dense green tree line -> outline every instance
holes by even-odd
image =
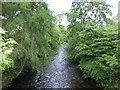
[[[118,82],[119,78],[118,76],[118,72],[120,65],[118,64],[117,47],[118,38],[117,37],[118,32],[117,23],[111,19],[109,18],[107,18],[107,14],[111,15],[111,11],[109,7],[112,7],[104,2],[73,2],[71,12],[66,15],[68,15],[68,19],[70,23],[70,24],[68,27],[68,33],[67,37],[68,39],[67,48],[68,54],[67,59],[73,62],[78,62],[79,64],[80,69],[83,71],[85,77],[87,78],[89,77],[94,79],[99,82],[101,86],[111,88],[115,88],[119,87],[119,83]]]
[[[10,2],[12,3],[2,2],[2,17],[3,15],[2,24],[2,30],[0,27],[0,68],[3,72],[3,86],[10,82],[22,72],[24,68],[29,69],[33,71],[38,70],[42,70],[42,67],[49,64],[52,55],[54,54],[58,47],[58,43],[67,43],[67,48],[68,54],[67,59],[73,62],[78,62],[80,68],[83,72],[85,77],[87,78],[89,77],[94,79],[99,82],[101,86],[109,88],[115,88],[119,87],[118,81],[119,81],[118,75],[118,71],[120,67],[118,63],[117,43],[118,43],[117,33],[118,33],[117,23],[113,20],[107,17],[108,15],[112,15],[110,8],[112,6],[107,4],[104,2],[73,2],[71,12],[67,14],[68,20],[70,23],[67,31],[61,24],[61,15],[59,15],[59,26],[55,26],[55,17],[52,16],[52,12],[48,8],[47,4],[43,2]]]
[[[54,54],[58,47],[59,33],[59,32],[56,28],[55,24],[54,23],[55,19],[52,15],[52,13],[48,8],[47,4],[43,2],[36,3],[34,2],[10,2],[12,3],[3,2],[2,5],[2,16],[4,16],[4,18],[2,20],[3,27],[2,28],[8,32],[4,35],[4,38],[9,39],[7,38],[12,38],[19,44],[11,46],[14,48],[12,52],[13,53],[8,56],[13,60],[14,64],[15,65],[11,68],[7,67],[3,70],[3,82],[7,80],[10,81],[12,80],[12,76],[13,78],[17,76],[22,72],[23,68],[28,68],[32,70],[41,70],[43,66],[47,65],[50,61],[50,57]],[[4,42],[6,42],[5,40]]]

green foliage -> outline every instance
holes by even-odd
[[[57,48],[57,42],[59,38],[57,37],[59,36],[54,24],[53,25],[54,20],[53,16],[52,16],[50,11],[45,3],[3,3],[3,17],[4,15],[7,19],[8,20],[3,20],[3,29],[4,27],[7,31],[8,29],[8,34],[4,37],[7,37],[5,38],[12,37],[18,42],[18,45],[16,45],[12,55],[12,57],[15,61],[16,64],[21,63],[25,60],[27,60],[27,65],[28,67],[32,67],[32,69],[39,69],[45,64],[42,64],[48,61],[49,63],[49,58],[54,52]],[[8,13],[6,7],[10,7],[9,11],[13,12],[12,13]]]
[[[96,2],[96,3],[91,2],[91,3],[80,2],[76,2],[72,4],[74,5],[73,6],[71,11],[68,15],[68,19],[71,23],[68,27],[68,39],[67,48],[68,54],[67,59],[74,62],[79,62],[79,66],[84,73],[85,78],[89,77],[94,79],[100,83],[103,87],[114,88],[118,88],[118,80],[119,80],[118,76],[118,72],[120,65],[118,64],[117,53],[117,42],[118,44],[117,35],[117,23],[112,20],[105,17],[106,13],[110,13],[109,9],[107,4],[103,3]],[[92,12],[92,8],[90,9],[88,8],[92,7],[96,7],[99,6],[106,6],[101,8],[104,8],[102,9],[96,8],[95,10],[97,14],[93,13],[92,15],[98,15],[98,17],[102,18],[103,22],[102,20],[101,26],[97,19],[96,20],[91,18],[87,19],[86,20],[87,16],[84,15],[88,12]],[[84,14],[83,11],[86,10],[86,11]],[[107,21],[106,23],[106,20],[110,22],[108,23]],[[80,14],[81,16],[81,17],[79,16]],[[104,10],[104,14],[103,12]]]
[[[66,36],[67,38],[67,31],[63,25],[59,25],[58,29],[59,29],[60,32],[59,37],[59,43],[61,44],[65,44],[67,40]]]
[[[14,43],[15,44],[17,44],[13,39],[9,38],[10,39],[5,39],[3,36],[4,33],[5,35],[5,31],[0,27],[0,71],[2,71],[3,75],[2,73],[3,77],[2,75],[2,80],[3,82],[7,83],[5,82],[10,82],[13,78],[14,76],[11,70],[10,72],[10,69],[13,69],[14,67],[14,61],[15,60],[11,59],[10,55],[12,52]],[[3,84],[4,87],[4,83]],[[4,73],[5,72],[7,73]]]
[[[101,24],[106,22],[106,24],[109,19],[105,16],[108,15],[112,16],[112,11],[111,13],[110,7],[112,7],[111,5],[107,4],[104,2],[77,2],[74,0],[73,0],[72,4],[72,8],[71,11],[68,15],[68,20],[72,23],[78,22],[81,21],[81,23],[88,22],[89,22],[93,19],[96,19],[100,25],[101,22]]]
[[[17,45],[13,45],[13,51],[11,55],[10,54],[10,59],[11,57],[14,64],[14,69],[12,68],[8,70],[5,69],[4,72],[5,76],[9,75],[7,74],[12,74],[12,76],[15,76],[16,73],[21,71],[23,67],[28,68],[31,70],[42,70],[42,67],[49,64],[52,55],[54,54],[58,47],[59,36],[59,32],[56,28],[55,24],[54,23],[54,18],[51,13],[51,12],[48,8],[47,4],[43,2],[38,2],[40,3],[34,2],[13,2],[9,3],[5,2],[2,2],[2,9],[3,13],[1,14],[7,19],[3,19],[3,30],[4,28],[7,32],[8,33],[3,36],[6,38],[14,38],[17,43],[18,43]],[[8,72],[11,71],[11,73]]]
[[[4,69],[13,67],[14,63],[12,59],[11,60],[10,55],[12,52],[13,48],[13,44],[17,44],[14,40],[9,38],[10,39],[5,39],[3,38],[3,34],[5,34],[5,32],[0,26],[0,70],[6,70]]]
[[[110,28],[106,30],[105,29],[101,30],[97,28],[90,28],[94,26],[89,26],[87,23],[87,28],[81,31],[75,31],[77,32],[73,34],[75,35],[71,37],[68,42],[67,49],[69,53],[68,57],[67,58],[68,60],[75,61],[79,62],[79,66],[84,73],[85,73],[85,77],[89,77],[93,78],[99,82],[100,82],[101,85],[105,87],[110,87],[110,88],[114,87],[118,87],[114,85],[118,85],[118,78],[117,78],[119,63],[118,65],[118,60],[116,56],[117,44],[117,29]]]

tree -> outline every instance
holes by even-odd
[[[108,14],[111,16],[112,16],[112,11],[111,13],[110,7],[112,7],[111,5],[107,4],[104,2],[75,2],[73,1],[72,3],[72,7],[71,11],[68,15],[68,19],[71,23],[75,24],[73,23],[80,22],[82,23],[89,22],[94,19],[99,22],[98,24],[108,23],[107,13]]]
[[[68,19],[70,23],[70,24],[68,27],[68,41],[67,48],[68,54],[67,59],[73,62],[77,62],[78,63],[80,68],[83,72],[85,77],[87,78],[88,77],[92,78],[99,82],[101,86],[106,87],[113,88],[117,88],[118,86],[118,82],[119,78],[117,77],[119,69],[117,68],[119,68],[117,56],[116,50],[117,52],[117,43],[118,41],[117,36],[117,32],[118,28],[117,27],[117,23],[112,20],[113,19],[107,18],[107,14],[111,14],[111,12],[109,8],[110,5],[109,5],[104,2],[73,2],[71,12],[66,15],[68,15]]]
[[[55,52],[57,49],[58,45],[59,33],[56,29],[56,27],[54,23],[54,18],[51,13],[51,12],[48,8],[47,4],[43,2],[38,2],[40,3],[34,2],[12,2],[10,3],[6,2],[2,2],[3,7],[2,8],[2,12],[3,10],[2,16],[5,17],[2,21],[3,21],[3,30],[4,28],[7,32],[7,34],[3,36],[7,39],[8,38],[14,38],[18,45],[14,45],[14,48],[12,53],[10,56],[12,59],[14,63],[14,69],[12,68],[9,69],[14,72],[11,72],[11,73],[14,77],[14,78],[16,77],[25,69],[33,71],[39,71],[43,69],[42,67],[49,64],[50,61],[52,56]],[[4,69],[4,73],[2,73],[6,76],[8,73]]]

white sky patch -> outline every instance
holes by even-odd
[[[118,3],[120,0],[110,0],[106,2],[114,7],[112,8],[111,8],[113,16],[116,16],[118,12]]]
[[[73,0],[48,0],[47,2],[49,5],[50,10],[51,10],[57,13],[60,13],[64,11],[69,11],[71,7],[72,3]]]
[[[69,12],[71,8],[72,2],[74,0],[47,0],[45,1],[49,4],[49,8],[50,10],[55,12],[56,13],[61,13],[67,11]],[[111,8],[113,15],[112,14],[113,17],[117,15],[118,11],[118,3],[120,0],[106,0],[108,4],[112,5],[114,7],[112,8]],[[67,22],[68,23],[66,18],[63,18],[62,25],[67,26]]]

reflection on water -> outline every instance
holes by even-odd
[[[96,83],[91,80],[87,79],[84,79],[82,76],[82,74],[77,65],[75,65],[69,62],[64,60],[65,54],[66,56],[65,46],[63,45],[61,45],[59,51],[58,49],[58,53],[54,58],[54,59],[49,67],[45,68],[44,67],[44,72],[41,74],[37,73],[37,74],[26,73],[26,74],[21,76],[16,80],[15,81],[11,86],[10,88],[32,88],[36,89],[43,88],[97,88],[92,90],[96,90],[101,89],[96,87]]]

